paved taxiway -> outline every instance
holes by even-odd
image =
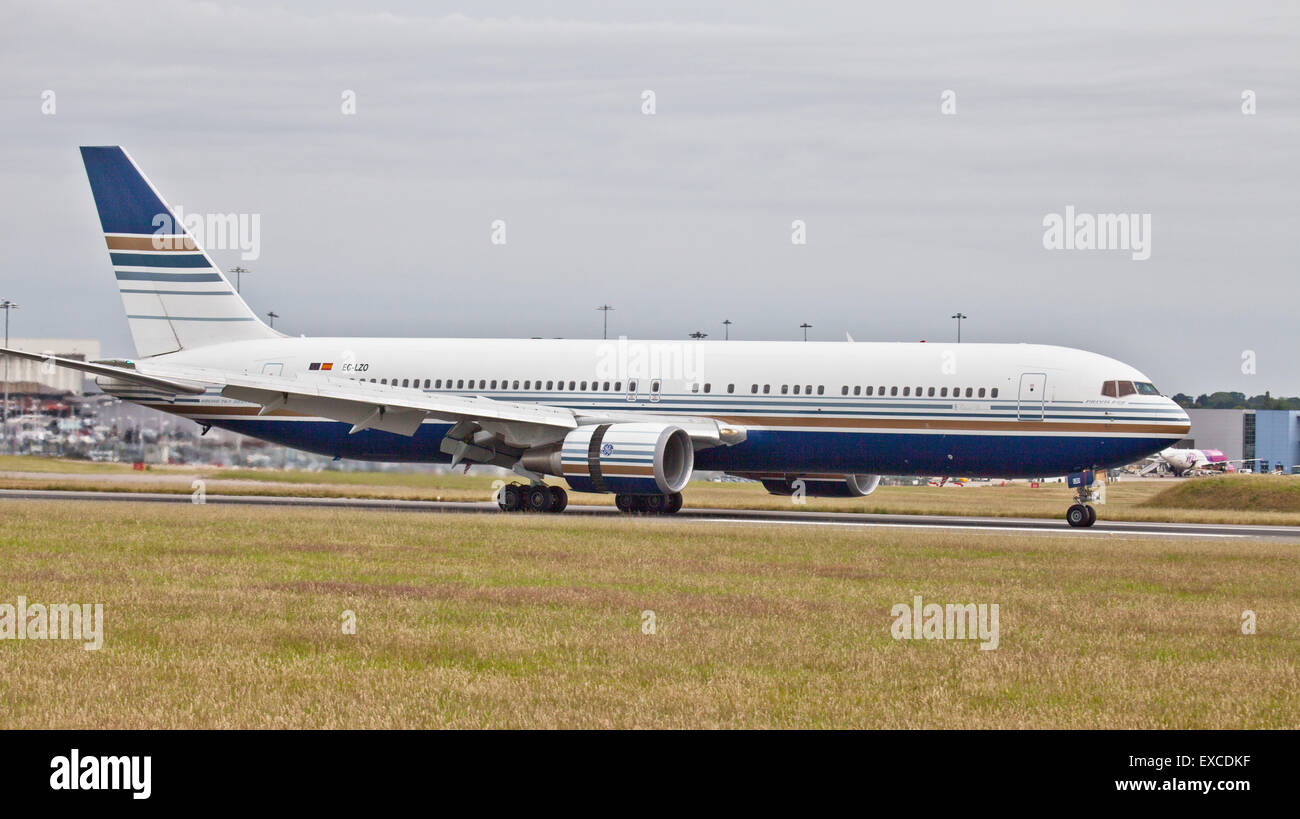
[[[721,524],[917,528],[1082,536],[1088,537],[1135,536],[1225,538],[1274,538],[1300,541],[1300,526],[1281,526],[1113,521],[1100,520],[1091,529],[1070,528],[1063,519],[1015,518],[845,513],[790,510],[743,510],[687,508],[675,515],[643,518],[648,521],[670,521]],[[204,502],[213,505],[247,505],[361,509],[434,513],[447,512],[504,514],[492,502],[456,502],[334,498],[320,498],[209,494]],[[0,490],[0,500],[9,499],[127,502],[193,503],[190,494],[43,490]],[[610,518],[620,515],[612,506],[571,506],[563,514]]]

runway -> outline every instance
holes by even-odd
[[[935,529],[1090,537],[1137,536],[1187,538],[1264,538],[1300,541],[1300,526],[1281,526],[1115,521],[1100,520],[1089,529],[1072,528],[1062,519],[844,513],[789,510],[750,510],[686,508],[675,515],[638,518],[650,522],[691,522],[716,525],[724,524]],[[204,502],[210,505],[280,506],[411,512],[505,514],[492,502],[456,502],[209,494]],[[190,494],[43,490],[0,490],[0,499],[20,500],[121,502],[194,503]],[[614,519],[622,516],[611,506],[571,506],[562,514]],[[529,513],[512,513],[523,517]]]

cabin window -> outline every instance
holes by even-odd
[[[800,394],[801,386],[797,384],[793,386],[793,394],[798,395]]]
[[[824,385],[818,385],[817,390],[817,394],[819,395],[823,395],[825,390],[825,389]]]
[[[905,386],[903,389],[903,396],[906,396],[905,397],[910,395],[910,387]]]
[[[710,393],[711,391],[711,383],[705,383],[704,386],[704,392],[706,393]]]
[[[898,387],[894,386],[895,387],[890,387],[890,395],[893,396],[897,396],[898,392]],[[883,392],[883,387],[882,390]]]
[[[967,387],[965,390],[965,397],[969,398],[973,396],[973,388]]]
[[[614,381],[614,388],[613,386],[614,391],[619,392],[621,391],[621,382],[616,381],[615,383]]]
[[[933,387],[929,387],[927,392],[927,396],[930,397],[934,397],[935,395],[935,388]]]
[[[854,386],[853,390],[853,394],[856,396],[861,395],[861,387],[859,384],[858,386]]]
[[[872,396],[873,394],[873,387],[871,386],[867,386],[865,391],[865,395],[868,396]]]
[[[546,383],[546,390],[552,390],[554,382],[549,380]]]
[[[610,382],[604,382],[603,385],[603,390],[607,392],[611,390],[611,386]]]
[[[753,394],[757,394],[759,388],[757,384],[753,384],[751,388],[751,393]]]
[[[661,383],[659,379],[654,379],[651,384],[650,390],[652,394],[658,394],[660,390]]]
[[[788,394],[789,390],[789,386],[787,385],[782,385],[781,388],[781,394],[786,395],[784,394]]]
[[[764,386],[763,384],[763,394],[769,394],[770,392],[770,386],[769,384],[765,384]]]
[[[637,389],[637,380],[630,380],[628,384],[628,389],[629,393],[635,394]]]
[[[568,384],[568,388],[570,391],[574,391],[576,386],[576,382],[571,380]]]
[[[730,383],[729,385],[728,383],[727,391],[729,394],[734,393],[735,388],[735,384],[734,383]]]
[[[986,392],[986,388],[979,388],[978,393],[978,397],[983,398],[985,397]]]
[[[948,389],[947,387],[943,387],[940,391],[940,397],[947,397],[948,395]]]
[[[512,385],[511,389],[514,390],[518,390],[521,383],[517,380],[512,381]]]
[[[843,385],[842,388],[841,394],[844,395],[848,395],[848,393],[849,389],[847,385]]]
[[[491,381],[491,389],[495,390],[497,387],[497,379],[496,381],[495,379]]]
[[[995,387],[991,389],[991,397],[993,398],[997,398],[999,393],[999,389]]]

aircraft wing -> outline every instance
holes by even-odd
[[[187,394],[203,394],[209,386],[219,387],[223,396],[262,406],[259,415],[283,410],[350,423],[353,434],[370,428],[411,437],[426,418],[464,425],[454,437],[459,440],[476,427],[488,431],[509,446],[523,449],[562,440],[570,430],[590,424],[653,420],[682,426],[698,448],[737,443],[745,438],[743,430],[723,426],[713,419],[619,412],[587,414],[567,408],[528,402],[509,402],[477,395],[430,394],[421,390],[317,374],[302,376],[251,375],[231,371],[142,360],[133,362],[86,362],[0,348],[0,352],[134,383],[161,390]]]

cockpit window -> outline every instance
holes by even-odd
[[[1118,381],[1118,393],[1119,397],[1123,397],[1137,393],[1133,382],[1129,381]]]
[[[1144,395],[1160,395],[1160,393],[1156,387],[1151,383],[1145,382],[1135,382],[1135,386],[1139,394]]]
[[[1117,392],[1116,381],[1104,381],[1101,393],[1103,396],[1110,397],[1117,397],[1118,393]]]
[[[1157,396],[1161,394],[1154,385],[1148,382],[1139,382],[1114,380],[1103,382],[1101,394],[1107,397],[1123,397],[1135,394]]]

